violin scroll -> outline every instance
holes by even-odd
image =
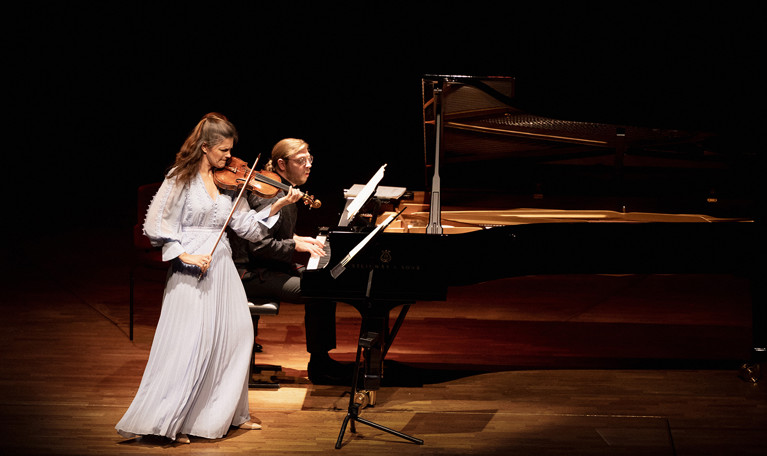
[[[313,196],[303,192],[302,199],[305,205],[308,205],[310,209],[314,208],[314,209],[322,207],[321,206],[321,201]]]

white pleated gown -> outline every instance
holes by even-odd
[[[163,246],[163,258],[171,261],[171,270],[164,294],[161,312],[149,357],[139,388],[132,403],[116,427],[119,434],[128,438],[140,435],[158,435],[174,439],[180,433],[209,438],[221,438],[231,427],[249,421],[248,394],[248,377],[254,333],[246,296],[232,259],[229,243],[225,234],[215,249],[210,269],[199,279],[199,269],[184,264],[176,258],[180,253],[209,254],[232,207],[232,195],[222,194],[214,200],[206,191],[199,174],[190,184],[180,185],[173,179],[166,179],[150,205],[143,231],[154,244]],[[229,225],[240,236],[256,240],[262,236],[262,224],[273,226],[277,216],[267,218],[270,207],[258,213],[251,211],[243,197]]]

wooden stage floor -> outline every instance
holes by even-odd
[[[0,327],[0,417],[0,454],[61,455],[144,454],[243,454],[490,455],[494,454],[575,455],[765,455],[767,423],[767,380],[754,384],[738,378],[738,367],[750,354],[750,305],[746,280],[732,276],[597,276],[521,277],[450,290],[449,301],[414,304],[389,354],[388,385],[379,390],[377,406],[363,409],[361,417],[425,440],[421,446],[358,423],[356,435],[347,430],[341,450],[333,449],[348,403],[347,387],[313,386],[307,379],[302,306],[284,303],[278,316],[261,318],[258,341],[265,347],[257,362],[282,365],[280,389],[250,389],[251,415],[264,426],[260,431],[233,430],[219,441],[193,438],[190,446],[157,439],[124,440],[113,430],[136,391],[149,352],[162,294],[162,274],[143,270],[138,279],[135,341],[128,340],[128,262],[130,233],[81,232],[63,239],[41,239],[33,246],[6,246],[9,255],[20,255],[14,267],[3,270]],[[343,303],[338,307],[338,348],[331,354],[340,360],[353,360],[359,321],[356,311]],[[113,242],[92,242],[107,235]]]

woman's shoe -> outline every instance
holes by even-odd
[[[238,426],[239,428],[249,430],[259,430],[263,428],[260,424],[251,422],[252,421],[248,421],[248,422],[243,423]]]
[[[191,443],[189,437],[185,434],[178,434],[176,437],[176,442],[184,444],[189,444]]]

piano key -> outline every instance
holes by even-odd
[[[319,241],[325,244],[325,255],[321,256],[311,256],[307,264],[306,269],[311,270],[324,268],[327,264],[329,260],[330,256],[330,245],[326,241],[327,235],[319,235],[315,237]]]

